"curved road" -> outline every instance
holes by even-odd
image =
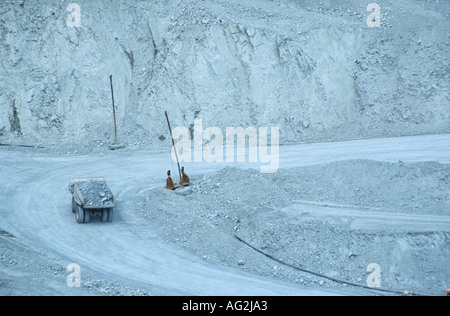
[[[0,227],[16,236],[21,242],[45,254],[56,254],[93,271],[146,285],[166,295],[324,295],[347,294],[311,289],[260,277],[240,271],[210,264],[177,246],[165,242],[154,233],[148,221],[142,221],[133,206],[136,184],[148,183],[148,188],[159,186],[165,180],[164,171],[172,167],[168,153],[142,152],[116,152],[78,156],[58,156],[49,154],[16,152],[0,149]],[[280,168],[289,168],[350,159],[367,159],[396,162],[400,160],[407,162],[432,161],[450,164],[450,135],[422,136],[288,146],[280,147]],[[72,177],[101,176],[107,179],[118,203],[114,222],[106,224],[95,222],[88,225],[77,225],[71,211],[71,197],[67,186]],[[193,164],[186,164],[191,176],[196,176],[221,169],[225,164]],[[243,163],[242,167],[259,167]]]

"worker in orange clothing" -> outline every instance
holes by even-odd
[[[190,180],[189,176],[185,173],[184,168],[183,166],[181,170],[182,172],[182,177],[183,185],[185,186],[189,186],[190,184]]]
[[[171,177],[171,173],[169,169],[167,173],[168,177],[166,183],[166,189],[173,190],[175,190],[175,186],[173,181]]]

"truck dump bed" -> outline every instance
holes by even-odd
[[[113,195],[107,184],[105,179],[102,177],[96,177],[92,178],[81,178],[72,180],[69,187],[70,191],[73,195],[75,201],[81,206],[85,209],[107,209],[114,208],[115,204]]]

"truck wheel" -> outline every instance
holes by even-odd
[[[74,198],[72,198],[72,213],[75,214],[77,209],[77,205]]]
[[[89,223],[90,221],[90,211],[88,210],[84,210],[84,223]]]
[[[77,206],[76,215],[76,217],[77,223],[81,224],[84,223],[85,217],[85,212],[83,208],[79,206]]]
[[[108,209],[104,209],[102,212],[102,214],[101,221],[103,222],[107,222],[108,220]]]
[[[107,210],[108,216],[108,222],[112,222],[113,220],[114,214],[114,210],[115,209],[111,208]]]

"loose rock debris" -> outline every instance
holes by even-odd
[[[85,199],[85,206],[95,208],[99,208],[106,207],[110,206],[114,199],[113,195],[111,191],[106,184],[100,182],[90,181],[80,186],[79,188]]]

